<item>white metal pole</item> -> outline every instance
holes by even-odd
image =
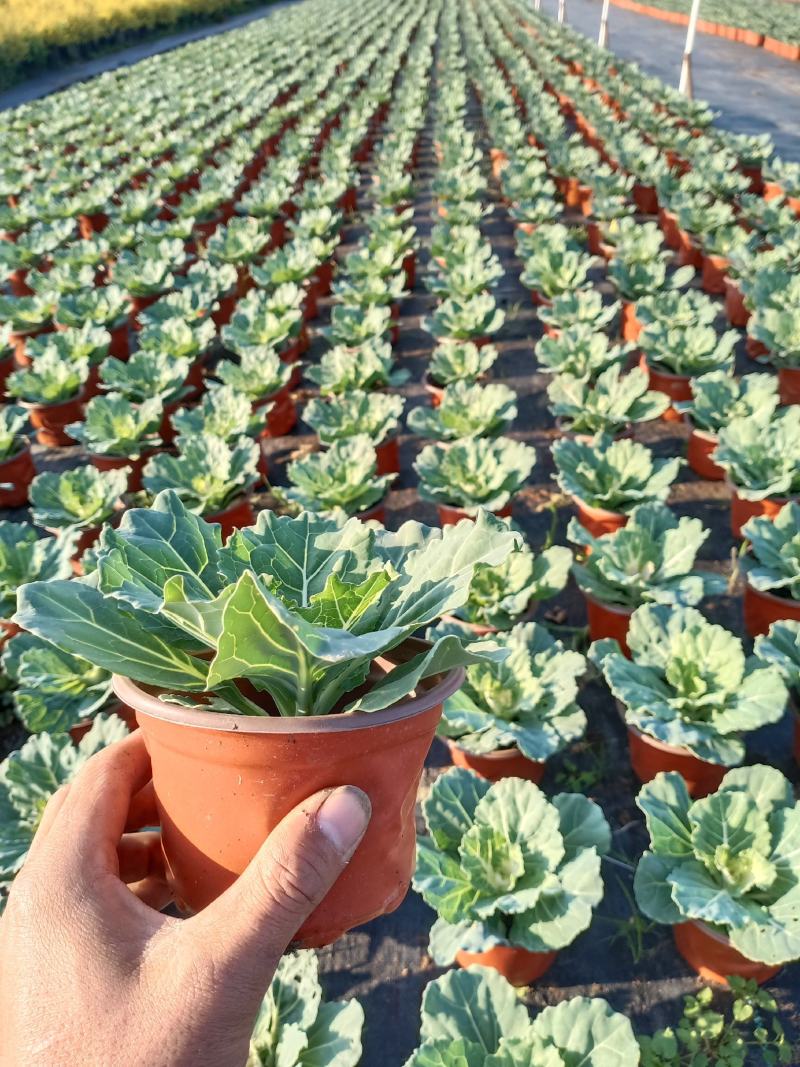
[[[699,15],[701,0],[692,0],[692,6],[691,10],[682,62],[679,86],[679,91],[684,93],[689,99],[693,99],[692,56],[696,33],[696,28]]]
[[[603,0],[603,5],[601,15],[600,27],[598,39],[598,46],[602,48],[608,48],[609,41],[608,22],[610,0]]]
[[[538,12],[539,11],[541,10],[541,0],[534,0],[534,10]]]
[[[557,19],[558,23],[562,24],[566,22],[566,0],[559,0],[558,11],[558,17]]]

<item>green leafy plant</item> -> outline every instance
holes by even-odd
[[[245,396],[253,403],[271,396],[288,385],[292,377],[292,367],[281,360],[275,351],[269,348],[250,348],[243,351],[237,362],[226,360],[221,361],[214,370],[214,374],[224,385],[236,390]]]
[[[672,925],[689,921],[702,922],[729,939],[732,946],[749,960],[772,964],[785,963],[800,957],[800,919],[793,905],[800,877],[792,836],[797,823],[798,809],[791,784],[774,768],[760,765],[729,770],[715,794],[692,802],[681,775],[664,772],[642,787],[636,802],[645,815],[651,846],[639,860],[634,881],[635,896],[640,909],[656,922]]]
[[[796,694],[800,691],[800,621],[782,620],[772,624],[767,635],[760,635],[755,639],[754,654],[761,661],[769,665],[774,665],[780,672],[788,688]]]
[[[221,332],[222,341],[226,348],[239,355],[243,355],[246,349],[276,349],[300,332],[303,320],[302,305],[306,295],[299,286],[287,283],[268,293],[257,289],[252,290],[238,302],[229,324],[225,325]]]
[[[327,512],[339,507],[350,516],[367,510],[382,500],[395,476],[391,474],[376,475],[377,456],[370,438],[364,433],[334,442],[328,450],[311,453],[302,458],[294,460],[286,467],[291,487],[277,491],[286,501],[312,512]]]
[[[783,506],[773,520],[762,517],[751,518],[743,527],[743,533],[749,543],[749,551],[743,554],[740,561],[748,582],[755,589],[786,597],[791,600],[800,601],[800,503],[790,502]]]
[[[60,325],[78,329],[88,323],[111,330],[118,328],[127,320],[129,305],[127,294],[119,285],[111,284],[106,286],[83,290],[60,298],[57,309],[56,318]]]
[[[428,375],[435,384],[442,387],[461,381],[472,383],[485,375],[495,363],[499,355],[494,345],[487,344],[480,347],[471,342],[443,341],[434,348],[428,367]]]
[[[465,970],[449,972],[426,985],[422,1000],[420,1044],[404,1067],[512,1067],[525,1064],[548,1067],[638,1067],[639,1050],[629,1019],[611,1009],[605,1000],[598,998],[574,997],[557,1005],[545,1008],[532,1020],[514,988],[498,972],[473,965]]]
[[[56,352],[52,351],[41,356],[28,367],[11,372],[7,380],[7,389],[10,395],[29,403],[45,405],[63,403],[78,396],[86,383],[89,373],[89,365],[87,360],[74,361],[62,358]]]
[[[745,417],[756,416],[763,421],[768,421],[777,408],[779,402],[776,377],[769,374],[748,374],[739,379],[724,371],[714,371],[692,379],[692,401],[676,402],[675,407],[683,414],[689,417],[694,426],[715,435],[732,420]]]
[[[429,675],[475,660],[456,638],[446,637],[349,699],[366,680],[371,662],[465,600],[475,565],[501,563],[513,545],[513,535],[490,515],[439,532],[408,522],[395,534],[359,522],[304,514],[294,518],[261,511],[255,526],[235,531],[223,548],[219,529],[190,512],[173,491],[161,492],[151,508],[127,511],[118,528],[103,530],[92,580],[40,581],[20,590],[17,620],[23,628],[100,667],[150,685],[167,694],[211,694],[207,707],[250,714],[319,715],[341,710],[377,711],[401,699]],[[235,682],[246,677],[262,695],[265,707],[245,697]],[[127,576],[122,587],[116,579],[120,565]]]
[[[422,805],[428,836],[418,840],[414,887],[439,915],[430,934],[430,954],[441,967],[452,964],[458,951],[481,952],[502,944],[542,953],[565,947],[590,925],[593,909],[602,897],[601,857],[610,847],[610,830],[600,808],[580,794],[560,794],[549,801],[533,782],[509,778],[493,784],[462,768],[454,768],[439,776]]]
[[[776,367],[797,369],[800,365],[800,303],[779,308],[756,308],[747,328],[749,336],[765,345],[769,351],[769,361]]]
[[[28,427],[28,414],[25,409],[17,405],[2,405],[0,409],[0,462],[9,459],[20,451],[24,443],[24,437]]]
[[[498,332],[505,321],[505,314],[497,305],[493,295],[486,292],[464,298],[450,297],[439,304],[432,316],[423,319],[422,328],[439,340],[448,339],[459,341],[467,341],[488,337]]]
[[[585,658],[577,652],[566,650],[542,626],[532,622],[519,624],[493,638],[499,646],[509,650],[509,655],[502,661],[474,665],[468,668],[465,684],[460,691],[447,699],[438,732],[469,752],[478,755],[515,747],[530,760],[544,761],[583,735],[586,727],[586,716],[576,703],[579,680],[585,669]]]
[[[611,691],[624,707],[626,723],[666,745],[687,750],[702,760],[731,767],[741,762],[746,751],[741,735],[782,718],[788,693],[778,670],[747,661],[740,639],[722,627],[710,623],[694,607],[675,607],[669,604],[645,604],[632,614],[627,639],[632,659],[623,655],[616,641],[607,639],[593,643],[589,656],[602,670]]]
[[[33,525],[23,522],[0,521],[0,618],[7,619],[13,614],[17,603],[17,590],[19,586],[31,581],[67,578],[72,575],[71,557],[74,552],[74,537],[69,536],[57,538],[41,537]]]
[[[180,304],[168,304],[160,309],[160,301],[154,305],[142,316],[143,324],[139,334],[139,349],[150,354],[155,358],[186,359],[192,362],[207,352],[216,335],[216,327],[211,319],[197,316],[189,317],[192,309],[185,304],[187,289],[180,294],[182,299]]]
[[[438,407],[417,406],[410,412],[407,421],[410,429],[421,436],[434,438],[443,441],[449,441],[472,437],[495,436],[505,431],[517,415],[516,395],[513,390],[499,383],[484,385],[462,381],[457,381],[445,388]]]
[[[282,957],[260,1009],[254,1028],[246,1067],[356,1067],[362,1057],[361,1034],[364,1022],[364,1011],[357,1000],[342,1002],[324,1002],[319,977],[319,967],[316,954],[306,949]]]
[[[538,316],[551,329],[564,330],[574,326],[585,327],[590,333],[599,333],[613,322],[620,309],[619,301],[605,306],[601,293],[594,289],[578,289],[555,295],[550,306],[539,307]]]
[[[269,227],[257,218],[244,216],[231,218],[228,223],[216,229],[207,242],[206,253],[211,261],[240,265],[251,263],[259,257],[269,240]]]
[[[31,635],[22,633],[12,638],[6,645],[2,655],[2,668],[13,686],[12,701],[15,714],[30,733],[62,733],[94,716],[114,701],[110,673]]]
[[[154,495],[165,490],[172,490],[184,502],[188,509],[202,515],[210,515],[225,511],[236,500],[248,494],[258,480],[259,446],[246,436],[227,442],[223,438],[207,435],[180,438],[177,455],[160,452],[150,458],[144,468],[143,481],[145,488]]]
[[[602,434],[589,441],[574,439],[559,439],[552,444],[552,452],[557,470],[556,479],[562,490],[590,506],[618,512],[628,513],[636,504],[665,501],[682,462],[679,458],[656,459],[646,446],[628,439],[615,441]]]
[[[391,309],[386,306],[368,306],[336,304],[331,310],[331,326],[325,329],[325,335],[333,346],[342,345],[348,348],[355,348],[373,340],[380,340],[391,330]]]
[[[309,367],[306,373],[308,378],[316,383],[322,395],[340,395],[356,390],[373,390],[402,384],[409,378],[408,370],[395,368],[391,345],[381,340],[372,340],[354,349],[337,345],[324,353],[318,364]]]
[[[85,763],[95,753],[125,736],[129,730],[118,716],[97,715],[90,729],[76,746],[68,733],[39,733],[27,739],[23,745],[8,756],[0,764],[0,913],[3,910],[14,878],[23,866],[48,800],[63,785],[72,781]]]
[[[106,359],[101,368],[100,378],[106,388],[125,397],[129,401],[136,403],[155,397],[164,405],[175,402],[187,393],[185,382],[191,367],[190,359],[178,358],[153,351],[138,350],[126,362],[115,358]]]
[[[121,495],[127,490],[128,472],[123,469],[100,471],[88,465],[63,472],[45,472],[36,476],[30,486],[30,500],[33,520],[35,524],[47,529],[64,530],[85,530],[99,527],[110,518]]]
[[[218,384],[209,389],[195,407],[180,409],[172,415],[172,424],[178,436],[212,435],[229,442],[244,435],[253,436],[263,428],[263,413],[254,412],[251,399],[231,385]]]
[[[735,418],[719,430],[717,447],[713,455],[714,461],[725,470],[740,497],[749,500],[761,500],[771,496],[792,496],[800,494],[800,406],[789,406],[771,414],[767,410],[745,417]]]
[[[404,405],[403,398],[394,394],[372,393],[361,390],[353,390],[324,400],[316,398],[308,402],[303,413],[304,420],[317,434],[321,443],[327,445],[362,434],[368,437],[372,445],[376,447],[396,433]]]
[[[418,491],[422,498],[439,504],[454,505],[474,514],[481,508],[496,512],[504,508],[521,488],[533,469],[536,457],[535,450],[522,442],[503,437],[493,439],[472,437],[449,444],[430,444],[419,453],[413,466],[420,479]]]
[[[549,384],[547,390],[550,412],[562,422],[563,428],[572,432],[593,434],[598,432],[613,435],[619,433],[630,425],[658,418],[669,405],[669,399],[665,394],[648,389],[648,374],[638,367],[623,375],[619,364],[614,364],[599,374],[594,383],[566,374],[559,374]]]
[[[583,558],[572,566],[580,590],[606,604],[614,604],[634,609],[647,602],[686,606],[693,606],[706,596],[723,594],[728,580],[711,572],[694,570],[695,556],[710,534],[699,519],[683,516],[679,518],[663,503],[648,503],[633,507],[625,527],[596,538],[575,519],[571,521],[566,535],[572,542],[585,547]]]
[[[648,362],[655,369],[681,375],[695,376],[718,370],[730,372],[733,366],[734,348],[740,337],[736,330],[730,330],[719,336],[713,326],[703,325],[679,327],[659,322],[647,323],[640,336],[638,343]]]
[[[13,332],[23,334],[37,332],[49,324],[55,311],[56,303],[51,294],[18,297],[0,294],[0,321],[10,324]]]
[[[608,268],[608,277],[621,297],[628,301],[636,301],[666,289],[680,289],[687,285],[694,275],[694,269],[690,266],[680,267],[669,275],[668,268],[671,256],[663,247],[661,232],[655,223],[629,226],[623,235],[619,236],[616,243],[616,253]]]
[[[95,454],[121,456],[131,459],[135,459],[158,444],[160,427],[163,414],[163,405],[157,397],[134,403],[116,392],[107,395],[94,397],[86,406],[84,421],[68,425],[67,432],[90,452]]]
[[[632,344],[611,344],[606,334],[594,331],[589,326],[577,325],[565,327],[559,335],[542,337],[536,344],[536,355],[541,370],[546,373],[567,374],[577,379],[589,382],[594,381],[604,371],[613,366],[623,364],[632,349]]]

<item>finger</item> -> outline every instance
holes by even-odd
[[[124,834],[119,843],[117,850],[120,880],[128,884],[134,883],[151,876],[159,877],[166,881],[166,871],[161,843],[161,834],[155,831]]]
[[[44,810],[40,823],[28,851],[26,862],[30,863],[36,856],[47,838],[54,823],[66,800],[71,786],[67,784],[58,789],[49,799]]]
[[[132,884],[127,887],[141,902],[156,911],[161,911],[174,900],[173,893],[165,880],[153,876]]]
[[[271,834],[239,879],[217,900],[184,924],[197,958],[196,965],[211,970],[236,990],[243,1013],[256,1012],[278,961],[302,924],[320,903],[348,863],[366,831],[371,812],[370,800],[361,790],[348,786],[318,793],[288,814]]]
[[[78,884],[95,878],[98,872],[116,871],[117,847],[124,830],[132,798],[143,788],[151,777],[150,762],[141,733],[136,731],[90,758],[72,782],[70,791],[62,807],[63,833],[59,835],[59,856],[62,864],[67,863]]]
[[[132,798],[125,827],[126,832],[136,831],[146,827],[161,825],[152,779]]]

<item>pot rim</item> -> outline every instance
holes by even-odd
[[[740,502],[754,504],[762,504],[765,500],[778,504],[782,507],[791,502],[800,500],[800,494],[796,494],[788,497],[768,494],[756,499],[751,499],[741,495],[740,489],[744,492],[752,491],[744,487],[739,487],[733,481],[726,471],[724,481],[725,486],[731,491],[732,497],[736,497]]]
[[[704,441],[709,442],[718,442],[718,434],[711,431],[700,428],[695,425],[689,413],[683,413],[684,422],[690,427],[691,434]]]
[[[573,495],[573,500],[577,506],[591,516],[602,518],[608,517],[615,518],[622,516],[628,518],[627,512],[614,511],[600,507],[590,505],[577,495]]]
[[[533,764],[545,766],[547,760],[534,760],[524,755],[516,745],[509,748],[497,749],[487,753],[473,753],[459,745],[455,739],[449,738],[442,738],[450,748],[457,749],[462,752],[467,756],[474,759],[486,760],[501,763],[513,760],[521,757],[527,760]]]
[[[412,696],[379,711],[315,716],[248,716],[240,714],[206,711],[163,702],[130,679],[114,673],[111,685],[121,702],[149,716],[178,726],[195,727],[222,733],[259,734],[338,733],[388,725],[420,714],[443,702],[460,688],[464,681],[465,671],[463,667],[455,667],[444,673],[435,684],[418,695]],[[429,645],[420,639],[410,638],[399,647],[408,646],[413,652],[422,651]],[[373,661],[383,665],[392,662],[388,658],[396,649],[384,656]]]
[[[591,594],[581,590],[582,594],[587,601],[590,601],[607,612],[614,614],[627,616],[629,618],[637,608],[632,607],[628,608],[622,605],[616,605],[600,600]]]
[[[640,359],[640,366],[648,372],[657,378],[659,377],[673,381],[690,382],[692,378],[692,374],[682,374],[671,371],[662,370],[650,363],[645,354],[641,352]]]
[[[23,435],[18,435],[13,439],[19,443],[18,450],[0,461],[0,468],[1,468],[14,462],[23,456],[31,453],[31,444],[29,438]]]
[[[748,576],[746,582],[746,588],[748,592],[757,597],[761,597],[769,601],[782,605],[791,607],[798,613],[800,613],[800,602],[791,597],[782,597],[770,591],[762,590],[758,589],[751,584]],[[787,619],[791,620],[793,616],[787,616]]]
[[[713,763],[712,761],[703,759],[687,747],[671,745],[665,743],[653,737],[627,721],[625,717],[625,709],[620,705],[620,713],[627,730],[636,735],[650,745],[658,750],[690,757],[702,764],[707,764],[713,767],[723,767],[727,771],[734,769],[741,764],[730,765]]]

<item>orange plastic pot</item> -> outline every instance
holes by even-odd
[[[159,300],[163,294],[152,294],[143,296],[130,295],[130,313],[129,320],[133,330],[140,330],[139,315]]]
[[[590,506],[579,498],[573,496],[573,501],[577,508],[579,521],[595,538],[613,532],[625,526],[628,520],[628,515],[623,513],[611,511],[597,507]]]
[[[750,317],[750,313],[745,305],[743,295],[736,281],[726,275],[724,280],[725,290],[725,311],[730,325],[739,328],[745,327]]]
[[[770,980],[781,970],[780,965],[770,965],[749,960],[734,948],[728,939],[701,922],[691,921],[673,926],[673,936],[677,950],[689,966],[706,981],[728,986],[728,977],[735,976],[753,980],[760,984]]]
[[[765,344],[748,335],[745,340],[745,352],[750,359],[756,360],[768,355],[769,351]]]
[[[454,506],[439,504],[437,508],[441,527],[453,525],[465,519],[475,521],[476,515],[470,514],[467,510]],[[512,504],[510,503],[500,509],[492,512],[493,515],[500,518],[507,518],[511,516],[512,512]]]
[[[255,522],[255,516],[251,502],[249,498],[243,497],[236,500],[225,509],[219,512],[208,514],[203,516],[206,522],[220,523],[223,542],[227,539],[233,531],[240,528],[252,526]]]
[[[9,488],[0,488],[0,507],[7,508],[23,507],[28,501],[28,492],[30,484],[36,474],[30,447],[27,440],[18,440],[19,451],[0,463],[0,485],[5,485]]]
[[[427,373],[423,380],[423,387],[429,396],[430,402],[432,407],[439,407],[441,403],[444,393],[444,387],[437,386]]]
[[[612,638],[618,641],[624,654],[629,657],[630,653],[627,643],[627,637],[632,613],[634,609],[618,605],[607,604],[584,592],[586,604],[590,638],[594,641],[606,638]]]
[[[731,507],[731,528],[734,538],[742,538],[742,528],[748,520],[754,517],[765,517],[774,520],[781,509],[789,502],[789,498],[777,497],[769,497],[762,500],[748,500],[740,497],[736,489],[732,486]]]
[[[308,350],[310,342],[306,325],[303,323],[296,337],[280,351],[279,355],[281,360],[285,363],[296,363],[304,353]]]
[[[782,596],[766,591],[757,590],[747,581],[744,592],[743,605],[744,622],[747,633],[752,637],[767,633],[772,623],[781,620],[790,620],[800,622],[800,602],[788,596]]]
[[[471,953],[460,951],[456,954],[456,962],[460,967],[465,968],[475,965],[491,968],[499,973],[513,985],[520,987],[529,985],[542,976],[552,966],[558,954],[556,951],[544,953],[534,953],[521,948],[505,945],[499,945],[482,953]]]
[[[494,782],[511,777],[539,783],[544,775],[546,765],[544,761],[533,761],[524,756],[516,746],[509,749],[503,749],[481,755],[474,755],[447,738],[447,744],[453,764],[459,767],[470,769],[486,780]]]
[[[21,403],[29,412],[30,421],[36,432],[37,441],[47,447],[61,447],[75,444],[74,440],[67,434],[64,428],[71,423],[83,421],[85,394],[82,390],[76,397],[60,403],[48,404]]]
[[[414,865],[416,796],[422,768],[441,715],[442,703],[464,682],[461,668],[422,682],[415,695],[384,710],[368,714],[293,717],[232,715],[163,703],[156,694],[116,675],[113,686],[120,700],[134,708],[150,756],[169,879],[182,909],[197,912],[219,896],[243,871],[271,831],[289,811],[319,790],[349,784],[364,790],[372,802],[372,816],[368,830],[345,871],[296,936],[298,946],[317,947],[331,943],[348,930],[396,908],[406,895]],[[428,647],[413,638],[372,665],[376,677]]]
[[[75,546],[75,552],[71,558],[71,562],[73,570],[76,575],[81,575],[84,573],[81,559],[85,552],[93,546],[99,538],[102,531],[102,526],[85,528],[81,532]],[[55,535],[57,535],[58,530],[49,530]]]
[[[236,308],[237,298],[235,290],[218,298],[218,307],[216,311],[212,312],[212,319],[215,325],[220,329],[225,325],[229,323]]]
[[[94,235],[102,232],[108,224],[109,220],[109,216],[104,212],[100,211],[92,214],[78,214],[78,227],[81,238],[85,240],[91,240]]]
[[[557,177],[554,179],[559,194],[562,198],[566,207],[571,208],[579,208],[581,203],[580,183],[578,179],[574,177]]]
[[[680,236],[677,221],[677,216],[672,212],[662,207],[659,211],[659,224],[664,235],[665,242],[669,248],[675,250],[679,247],[680,241]]]
[[[91,453],[88,458],[96,470],[105,471],[115,469],[129,468],[127,491],[131,493],[141,492],[143,488],[142,476],[144,467],[149,458],[161,450],[157,449],[151,449],[136,457],[130,458],[122,456],[97,454]]]
[[[702,270],[702,287],[707,294],[720,295],[725,292],[725,275],[729,265],[729,260],[724,256],[706,253],[703,257]]]
[[[701,248],[697,246],[691,234],[678,227],[679,244],[677,249],[678,253],[678,263],[683,266],[688,264],[698,270],[702,270],[703,254]]]
[[[378,475],[393,474],[399,473],[400,468],[399,449],[398,437],[394,436],[376,446],[376,456],[377,464],[376,469]]]
[[[623,301],[620,322],[621,336],[624,341],[637,342],[643,329],[643,324],[637,319],[635,302]]]
[[[784,191],[781,185],[775,182],[765,181],[764,186],[763,197],[765,201],[770,201],[784,197]]]
[[[675,771],[683,777],[690,795],[694,797],[703,797],[718,789],[729,767],[711,763],[695,756],[687,750],[664,744],[646,735],[635,727],[628,725],[627,728],[631,766],[636,776],[643,784],[649,782],[660,772]]]
[[[382,500],[368,509],[356,513],[355,517],[363,522],[372,521],[376,521],[385,525],[386,518],[385,507],[385,502]]]
[[[800,368],[782,367],[778,369],[778,382],[780,401],[784,405],[800,404]]]
[[[657,193],[654,186],[645,184],[637,181],[633,187],[633,197],[637,210],[641,213],[647,215],[657,215],[659,208]]]
[[[273,438],[282,437],[290,434],[297,421],[296,407],[290,391],[292,383],[288,384],[276,392],[254,403],[253,408],[255,412],[268,404],[272,405],[265,418],[265,427],[259,435],[263,438]]]
[[[717,446],[718,440],[717,436],[707,431],[701,430],[693,426],[688,440],[687,457],[690,468],[700,477],[706,480],[719,481],[724,480],[725,472],[712,458]]]
[[[643,354],[640,358],[640,367],[648,373],[650,389],[662,392],[674,401],[687,401],[692,399],[690,376],[661,371],[657,370],[649,365]],[[682,420],[682,415],[674,406],[670,406],[660,416],[663,421],[677,422]]]
[[[0,399],[7,400],[6,384],[8,377],[15,369],[15,361],[13,355],[0,360]]]

